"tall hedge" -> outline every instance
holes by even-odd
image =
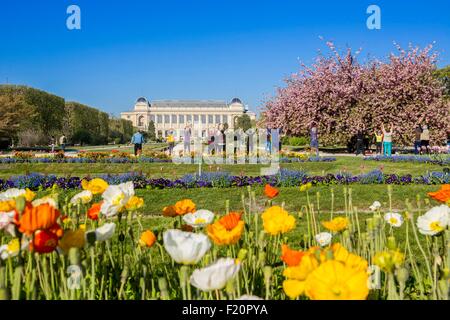
[[[65,133],[67,136],[69,141],[76,143],[103,144],[107,142],[109,130],[109,118],[107,114],[98,110],[76,102],[67,102],[65,105]]]
[[[12,93],[22,95],[24,98],[26,103],[34,109],[36,116],[33,120],[35,126],[41,130],[43,134],[48,135],[54,134],[61,131],[63,125],[63,121],[65,113],[65,102],[64,98],[33,88],[25,86],[13,85],[0,85],[0,94],[10,94]]]

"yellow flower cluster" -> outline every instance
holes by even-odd
[[[104,180],[99,178],[95,178],[89,181],[83,179],[81,183],[83,189],[91,191],[93,195],[102,194],[108,187],[108,183]]]
[[[128,201],[126,205],[125,206],[126,209],[130,211],[134,211],[139,209],[143,207],[144,205],[144,199],[136,196],[132,196]]]
[[[263,224],[264,230],[268,233],[272,235],[276,235],[285,233],[291,231],[295,226],[295,218],[282,208],[278,206],[272,206],[265,211],[262,215]]]
[[[338,232],[345,230],[348,227],[349,223],[349,219],[345,217],[337,217],[329,221],[326,221],[322,222],[322,224],[325,228],[329,230],[329,231]]]
[[[297,266],[291,266],[285,269],[283,274],[286,279],[283,283],[283,288],[286,295],[292,299],[295,299],[302,295],[306,295],[309,299],[316,300],[361,300],[366,299],[369,291],[367,283],[368,277],[367,268],[368,264],[366,260],[349,252],[339,244],[334,244],[331,249],[322,249],[314,247],[307,251]]]
[[[402,265],[404,261],[404,254],[397,250],[388,250],[386,251],[378,252],[374,257],[374,264],[381,268],[383,271],[388,272],[392,272],[396,266],[397,267],[398,267]]]

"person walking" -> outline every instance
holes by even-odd
[[[421,146],[422,152],[424,148],[425,150],[425,151],[428,155],[430,152],[430,147],[429,149],[430,141],[430,133],[428,128],[426,124],[425,126],[424,124],[422,132],[420,136],[421,144]]]
[[[52,135],[50,140],[51,152],[52,153],[56,152],[55,151],[56,140],[55,136]]]
[[[142,130],[139,130],[133,135],[131,140],[131,144],[134,144],[134,155],[137,156],[141,154],[142,152],[142,147],[145,142]]]
[[[421,126],[419,124],[415,129],[415,135],[414,148],[414,152],[415,154],[419,154],[421,149],[421,136],[423,131]]]
[[[381,131],[375,131],[374,134],[375,135],[376,151],[377,154],[380,155],[383,153],[383,135]]]
[[[391,157],[392,155],[392,138],[394,130],[393,129],[393,125],[390,126],[390,131],[386,131],[386,130],[383,124],[382,126],[383,138],[383,152],[384,156],[388,156]]]
[[[310,143],[311,151],[316,154],[317,158],[319,155],[319,148],[318,135],[318,131],[317,127],[315,123],[313,123],[310,130]]]
[[[363,156],[365,155],[364,140],[364,131],[361,129],[359,129],[357,134],[356,151],[356,155],[362,154]]]
[[[65,148],[67,140],[64,134],[60,137],[59,142],[60,146],[63,153],[65,152]]]

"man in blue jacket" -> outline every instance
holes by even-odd
[[[142,146],[145,142],[144,137],[142,133],[142,130],[140,130],[137,132],[132,136],[131,143],[134,144],[134,152],[135,156],[140,155],[142,152]]]

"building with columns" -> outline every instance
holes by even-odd
[[[154,122],[157,137],[165,138],[172,131],[177,141],[184,135],[184,130],[188,125],[191,129],[193,135],[200,135],[205,138],[208,131],[216,129],[220,126],[227,124],[229,128],[233,129],[238,118],[244,114],[248,114],[251,120],[256,120],[256,114],[247,110],[239,98],[234,98],[229,104],[224,101],[208,100],[158,100],[150,101],[141,96],[136,102],[132,111],[124,112],[121,113],[121,118],[132,121],[134,126],[145,131],[148,127],[150,120]]]

